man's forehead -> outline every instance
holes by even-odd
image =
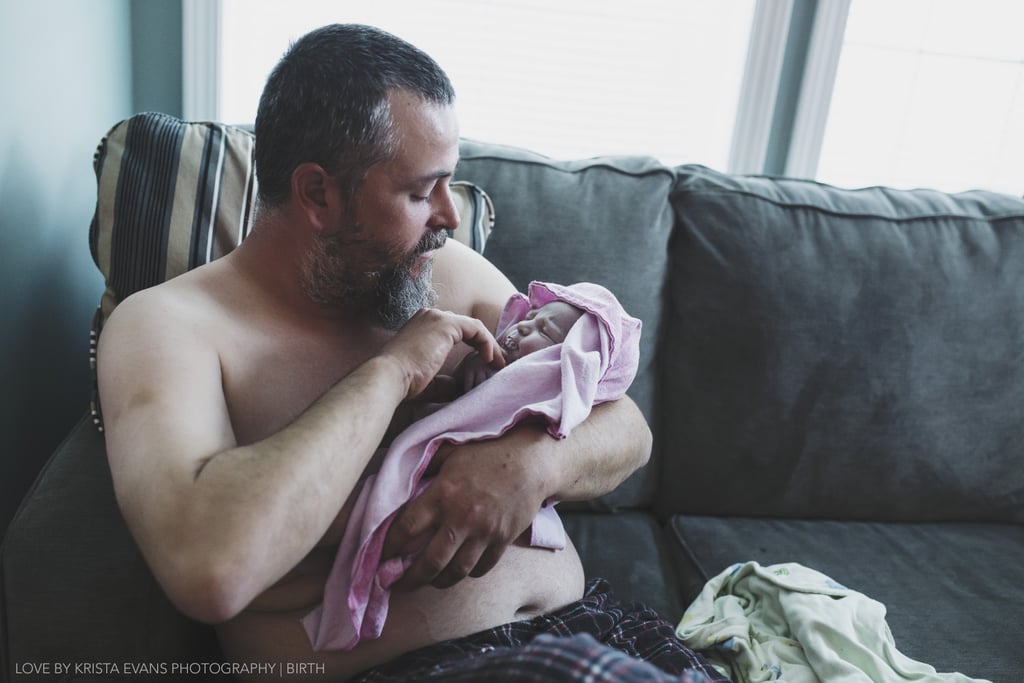
[[[456,154],[453,162],[438,165],[435,169],[414,177],[415,180],[425,183],[452,176],[457,168],[459,161],[459,156]]]
[[[458,140],[457,136],[447,143],[435,139],[409,138],[401,139],[394,155],[391,159],[381,162],[389,166],[390,173],[406,182],[415,182],[426,183],[453,176],[460,159]]]

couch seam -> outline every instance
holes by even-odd
[[[673,518],[679,515],[674,515],[667,520],[667,525],[681,550],[699,574],[703,582],[707,582],[711,578],[702,563],[700,563],[684,538],[683,538],[673,522]]]
[[[461,157],[460,162],[465,161],[493,161],[543,167],[553,171],[565,174],[577,174],[593,169],[599,169],[611,171],[621,175],[637,178],[642,178],[650,176],[664,175],[673,180],[677,177],[670,168],[662,167],[639,172],[626,170],[615,166],[608,162],[601,162],[589,163],[586,159],[578,161],[588,164],[578,169],[559,168],[554,162],[548,162],[541,160],[527,160],[504,157],[491,154],[483,155],[465,155]],[[628,157],[632,158],[643,158],[641,157]]]
[[[687,190],[676,190],[670,191],[670,202],[676,197],[692,194],[704,196],[715,195],[725,196],[740,195],[765,202],[782,208],[801,209],[813,211],[832,216],[847,218],[858,218],[879,219],[891,222],[905,223],[919,221],[931,221],[945,219],[953,219],[969,221],[978,221],[988,223],[1024,219],[1024,212],[1017,214],[1004,214],[992,216],[979,216],[949,213],[943,213],[923,214],[911,216],[895,216],[877,213],[859,213],[840,211],[804,202],[787,202],[764,196],[745,190],[711,190],[703,189],[698,192]],[[680,211],[680,218],[685,217],[684,213]]]

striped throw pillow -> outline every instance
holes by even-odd
[[[254,136],[248,129],[211,122],[186,122],[163,113],[138,114],[116,124],[99,143],[93,162],[98,184],[97,206],[88,235],[92,256],[107,284],[93,321],[90,343],[90,363],[95,376],[97,342],[103,323],[117,304],[132,293],[160,283],[228,253],[243,240],[251,228],[257,187],[253,160]],[[451,236],[482,253],[494,221],[493,205],[484,191],[471,183],[460,181],[451,183],[461,223]],[[103,430],[95,385],[92,404],[94,423]]]

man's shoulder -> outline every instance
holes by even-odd
[[[455,240],[448,240],[444,247],[435,255],[434,283],[438,296],[438,306],[443,309],[474,316],[493,328],[504,304],[515,291],[514,286],[502,272],[483,256]]]
[[[164,282],[138,291],[127,297],[115,307],[103,328],[102,337],[125,335],[135,337],[151,334],[163,334],[184,329],[201,327],[203,320],[216,319],[217,298],[215,290],[201,273],[191,271]]]

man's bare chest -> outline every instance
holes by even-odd
[[[235,435],[240,444],[250,443],[268,437],[291,423],[328,390],[371,356],[380,343],[346,343],[343,339],[263,332],[234,338],[219,351],[224,394]]]

